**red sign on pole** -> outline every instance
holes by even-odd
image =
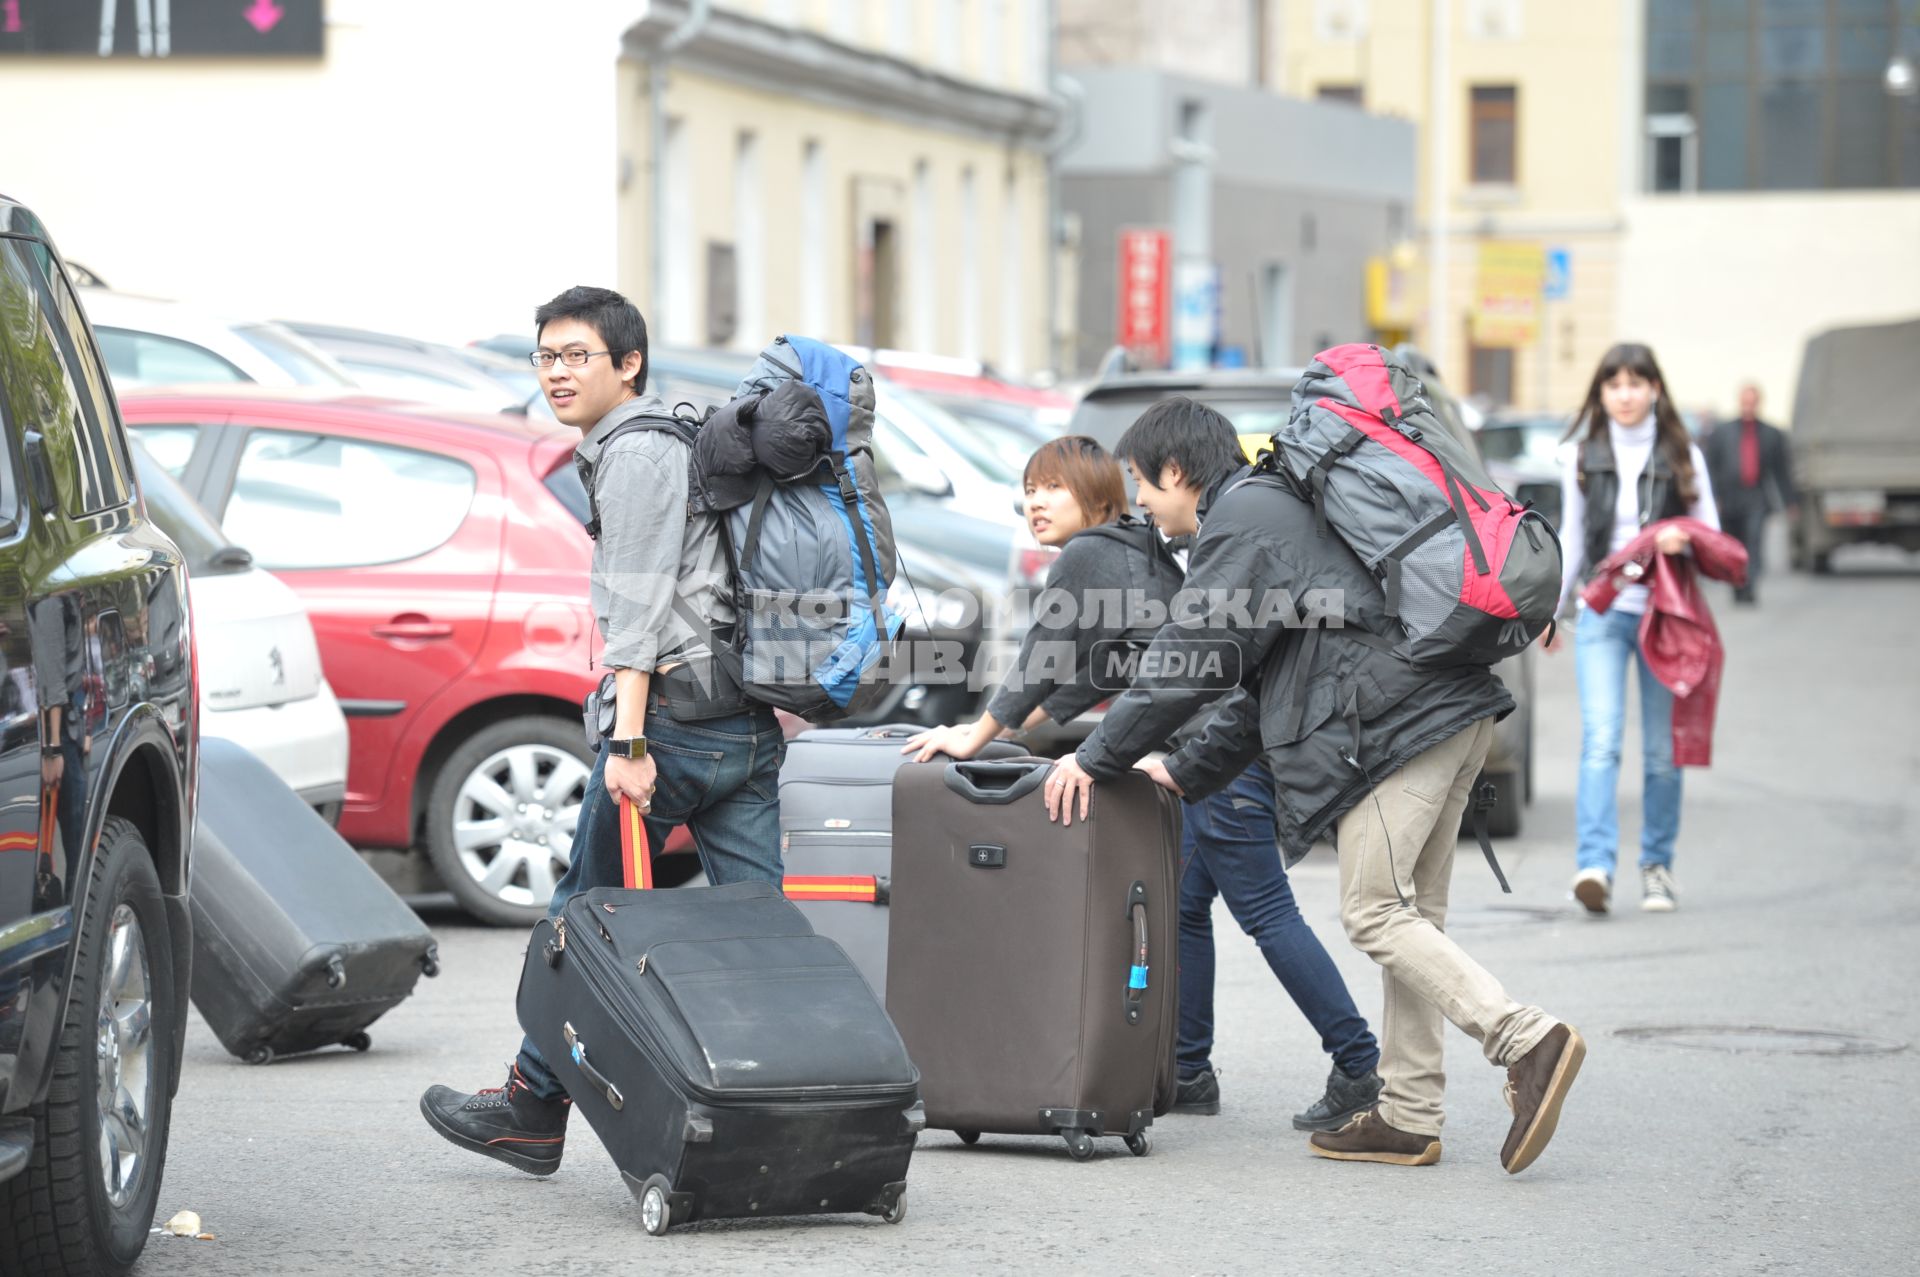
[[[1163,229],[1122,229],[1119,234],[1118,341],[1126,349],[1148,355],[1155,364],[1165,365],[1170,357],[1169,304],[1171,277],[1171,233]]]

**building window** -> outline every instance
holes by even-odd
[[[1000,339],[1000,369],[1007,376],[1018,377],[1025,373],[1025,365],[1022,335],[1026,308],[1023,285],[1027,266],[1023,258],[1024,239],[1021,193],[1014,174],[1008,173],[1005,186],[1000,249],[1002,272]]]
[[[1364,108],[1364,91],[1362,85],[1357,83],[1324,83],[1317,88],[1317,98],[1321,101],[1338,103],[1360,108]]]
[[[1647,187],[1653,191],[1920,187],[1920,114],[1891,71],[1898,53],[1920,50],[1920,11],[1902,0],[1650,0],[1647,6],[1646,87]]]
[[[1495,348],[1469,344],[1470,359],[1468,393],[1477,396],[1484,396],[1496,405],[1507,405],[1513,402],[1515,351],[1509,348]]]
[[[960,354],[970,360],[983,357],[980,270],[980,226],[975,174],[972,167],[962,170],[960,181]]]
[[[761,173],[759,140],[753,132],[743,131],[737,137],[734,192],[735,204],[735,342],[756,350],[767,340],[765,292],[766,281],[765,202]]]
[[[803,146],[801,179],[800,240],[795,252],[801,266],[801,317],[807,333],[824,338],[830,331],[829,272],[831,245],[828,232],[826,175],[821,142],[809,139]]]
[[[1517,89],[1511,85],[1473,86],[1470,91],[1471,183],[1478,185],[1511,185],[1516,183]]]
[[[909,229],[911,238],[908,290],[912,321],[909,339],[916,349],[932,353],[940,348],[936,331],[936,248],[935,203],[930,164],[924,159],[915,164],[913,176],[913,198]]]

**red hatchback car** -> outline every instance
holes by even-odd
[[[348,719],[351,749],[340,833],[358,847],[392,849],[425,846],[441,879],[466,909],[489,922],[525,925],[540,917],[570,855],[571,838],[592,760],[583,740],[579,702],[600,675],[589,662],[601,646],[586,594],[592,544],[574,507],[585,504],[570,456],[579,434],[550,422],[503,415],[470,415],[370,398],[222,389],[130,393],[121,400],[128,430],[193,492],[231,538],[296,591],[308,606],[325,669]],[[687,846],[683,830],[667,850]]]

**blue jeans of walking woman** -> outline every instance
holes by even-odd
[[[676,722],[657,701],[646,718],[648,750],[656,762],[655,792],[646,823],[650,847],[658,848],[676,825],[688,825],[707,881],[716,885],[757,879],[779,884],[783,874],[779,824],[778,773],[785,751],[784,736],[770,709],[755,708],[723,718],[689,724]],[[593,887],[624,885],[618,806],[603,783],[607,755],[603,749],[587,782],[573,838],[570,864],[548,904],[548,917],[557,916],[570,898]],[[544,1099],[558,1098],[566,1093],[529,1037],[523,1042],[516,1065],[533,1093]]]
[[[1211,925],[1213,899],[1223,897],[1239,926],[1253,939],[1283,987],[1320,1036],[1322,1046],[1342,1072],[1357,1078],[1372,1070],[1380,1057],[1378,1045],[1323,945],[1299,913],[1277,843],[1272,773],[1264,763],[1256,763],[1221,792],[1196,802],[1184,802],[1181,857],[1178,1074],[1186,1079],[1210,1068],[1214,1034],[1215,955]]]
[[[1574,642],[1582,728],[1582,747],[1576,799],[1577,869],[1598,869],[1613,878],[1619,846],[1617,787],[1621,764],[1629,667],[1636,667],[1642,727],[1643,783],[1640,868],[1671,867],[1679,828],[1683,779],[1672,755],[1673,694],[1653,676],[1639,644],[1640,614],[1615,610],[1604,612],[1582,610],[1575,627]]]

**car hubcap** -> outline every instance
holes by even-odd
[[[149,972],[142,928],[132,908],[124,902],[115,909],[109,927],[97,1022],[98,1110],[100,1122],[100,1163],[107,1195],[115,1207],[123,1207],[133,1198],[143,1169],[153,1085],[152,1069],[153,1021]]]
[[[471,772],[458,791],[453,820],[453,838],[463,868],[483,890],[506,904],[544,907],[570,862],[572,841],[590,770],[572,754],[554,746],[531,744],[508,747],[489,757]]]

